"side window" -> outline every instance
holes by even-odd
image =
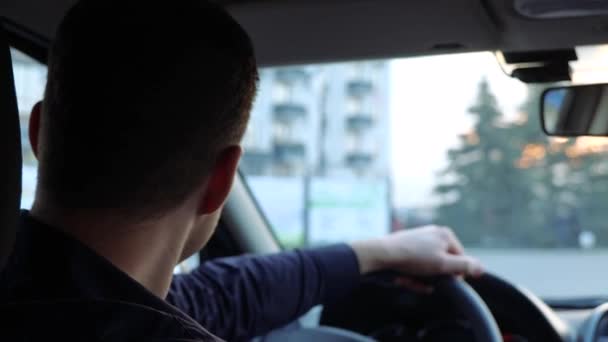
[[[16,93],[20,118],[23,160],[23,181],[21,207],[29,209],[33,201],[36,184],[37,166],[37,161],[32,151],[28,136],[28,128],[30,112],[35,103],[43,98],[44,88],[46,83],[47,69],[45,65],[41,64],[24,54],[15,49],[11,49]]]

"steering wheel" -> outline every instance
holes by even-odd
[[[448,300],[461,311],[471,324],[471,328],[477,342],[499,342],[503,341],[501,333],[495,320],[487,306],[478,294],[462,279],[450,276],[437,277],[432,279],[436,293],[444,297]],[[262,338],[261,341],[268,342],[288,341],[301,342],[305,341],[326,342],[371,342],[376,341],[369,337],[343,329],[325,327],[314,327],[282,330],[276,331]]]
[[[494,318],[486,304],[476,292],[462,279],[453,277],[440,277],[435,286],[436,290],[444,294],[444,296],[450,300],[454,306],[458,307],[469,321],[471,325],[476,341],[503,342],[502,335]]]

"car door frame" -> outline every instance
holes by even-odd
[[[4,26],[0,24],[0,84],[3,84],[0,93],[0,136],[0,155],[3,159],[0,169],[0,269],[2,269],[11,253],[18,227],[21,195],[22,160],[21,147],[21,138],[19,118],[10,50],[9,35]]]

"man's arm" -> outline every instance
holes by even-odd
[[[295,320],[313,307],[321,303],[331,303],[347,295],[358,283],[360,272],[357,257],[351,247],[343,244],[323,248],[294,251],[262,256],[243,256],[219,259],[205,263],[188,275],[175,275],[167,300],[190,316],[211,332],[228,341],[243,341],[268,332]]]
[[[402,231],[380,238],[321,248],[262,256],[242,256],[222,259],[205,263],[190,274],[176,276],[173,283],[167,300],[185,312],[213,333],[229,341],[242,341],[280,327],[296,319],[317,304],[329,304],[346,296],[357,286],[361,274],[384,270],[393,270],[414,276],[428,276],[442,274],[480,275],[482,271],[480,264],[474,259],[465,255],[463,247],[449,228],[432,226]],[[418,290],[424,291],[429,289],[406,278],[402,278],[400,284]]]

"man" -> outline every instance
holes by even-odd
[[[245,31],[219,7],[200,0],[165,1],[125,0],[84,0],[71,9],[60,26],[49,56],[48,81],[43,102],[32,108],[29,137],[39,161],[38,189],[31,212],[24,212],[15,251],[2,275],[0,292],[5,321],[0,336],[52,340],[154,340],[241,341],[265,333],[295,319],[315,305],[334,302],[348,295],[362,274],[380,270],[397,270],[413,275],[457,274],[480,275],[479,262],[463,254],[463,248],[449,228],[431,227],[403,232],[374,240],[261,256],[245,256],[208,262],[188,275],[172,277],[174,266],[202,248],[213,234],[233,181],[242,152],[239,144],[246,127],[258,78],[252,45]]]

